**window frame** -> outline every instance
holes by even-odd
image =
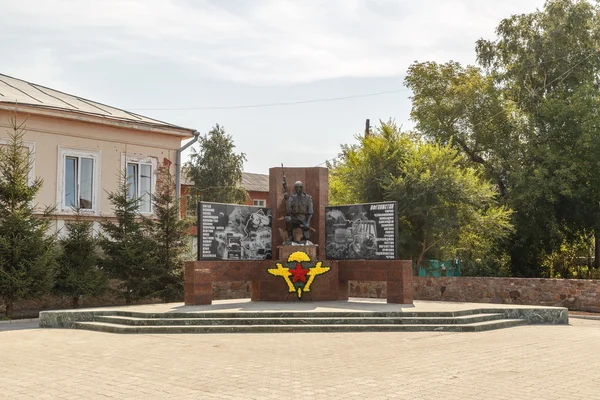
[[[253,206],[258,207],[266,208],[266,200],[264,199],[253,199]],[[262,204],[257,204],[255,203],[259,202]]]
[[[127,177],[127,170],[128,164],[149,165],[151,168],[151,177],[150,200],[149,198],[150,206],[150,212],[139,210],[140,214],[149,216],[154,214],[154,208],[152,202],[152,195],[155,195],[156,191],[156,183],[157,175],[158,161],[157,157],[134,154],[123,153],[121,159],[121,170],[126,172],[125,173]],[[141,168],[138,167],[138,180],[141,173]],[[138,198],[139,196],[139,179],[138,181]]]
[[[82,158],[91,158],[93,161],[93,171],[92,175],[93,179],[92,192],[92,209],[80,209],[82,214],[100,216],[100,198],[99,194],[101,186],[100,182],[101,158],[101,150],[80,149],[68,147],[58,146],[57,198],[57,214],[70,215],[75,214],[71,206],[65,204],[66,176],[66,161],[67,157],[75,157],[79,160]],[[77,178],[79,183],[80,178],[79,173],[79,169]]]
[[[35,174],[35,142],[23,141],[23,145],[28,148],[31,167],[28,174],[28,184],[31,185],[34,183],[36,175]],[[9,138],[0,138],[0,145],[6,146],[10,143]]]

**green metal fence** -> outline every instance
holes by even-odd
[[[460,261],[458,258],[453,260],[447,260],[443,261],[437,260],[429,260],[425,263],[420,266],[418,271],[418,275],[423,277],[428,276],[438,277],[442,276],[457,277],[461,276]]]

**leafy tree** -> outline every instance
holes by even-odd
[[[359,202],[380,202],[385,200],[385,186],[391,177],[399,176],[402,166],[400,160],[402,160],[411,146],[411,139],[407,134],[402,134],[396,124],[392,120],[385,123],[381,122],[379,127],[375,127],[374,135],[362,136],[355,136],[359,143],[352,145],[342,145],[342,151],[340,155],[340,161],[335,161],[328,166],[330,170],[330,196],[333,204],[355,204]]]
[[[510,201],[518,212],[516,222],[521,236],[513,250],[513,258],[528,267],[526,274],[539,274],[540,257],[560,249],[565,241],[576,241],[585,230],[596,230],[596,236],[600,238],[600,199],[598,169],[600,165],[600,149],[597,136],[599,96],[598,87],[600,22],[598,2],[568,0],[550,0],[543,9],[530,14],[516,15],[502,21],[497,28],[498,37],[495,41],[481,40],[477,42],[477,54],[481,65],[487,69],[506,98],[515,102],[524,113],[531,128],[528,132],[522,151],[521,169],[515,171],[513,195]]]
[[[587,270],[587,277],[590,277],[590,270],[591,262],[590,251],[593,247],[592,234],[587,234],[579,237],[578,240],[565,241],[561,244],[560,248],[542,257],[541,265],[542,267],[542,276],[550,278],[561,278],[572,279],[576,277],[581,278],[585,277],[584,270]],[[587,257],[582,257],[582,254],[589,256]],[[588,263],[583,263],[588,260]]]
[[[243,163],[246,159],[244,153],[237,154],[233,151],[235,147],[232,137],[225,132],[224,128],[217,124],[208,134],[199,137],[200,151],[193,149],[190,162],[186,164],[187,175],[194,185],[193,195],[197,196],[198,200],[226,203],[244,203],[248,196],[246,190],[241,186]]]
[[[571,0],[549,0],[543,9],[530,14],[516,15],[501,21],[497,29],[497,40],[478,40],[476,48],[480,68],[455,64],[418,63],[411,66],[405,82],[414,92],[412,115],[419,131],[429,139],[443,143],[452,143],[471,164],[483,166],[487,178],[492,179],[498,186],[503,204],[515,210],[513,217],[515,236],[507,244],[511,253],[512,275],[539,276],[543,273],[542,261],[566,243],[575,243],[585,232],[594,231],[600,241],[600,180],[600,144],[597,138],[599,119],[598,73],[600,65],[597,42],[600,37],[599,10],[597,3]],[[598,243],[596,260],[600,263],[600,243]]]
[[[58,259],[58,268],[55,285],[55,291],[59,294],[69,296],[72,300],[72,308],[79,308],[79,301],[82,296],[95,296],[103,294],[107,288],[107,277],[99,267],[100,261],[100,255],[97,241],[93,234],[93,222],[83,218],[80,209],[75,209],[75,220],[66,222],[66,235],[59,242],[61,253]]]
[[[449,146],[417,142],[402,164],[402,172],[386,185],[386,197],[397,201],[400,220],[401,242],[405,243],[404,251],[415,259],[419,267],[423,259],[433,256],[442,259],[450,258],[456,255],[464,259],[477,260],[485,257],[498,240],[505,238],[512,228],[510,221],[511,210],[496,204],[497,190],[480,176],[473,168],[459,167],[457,152]]]
[[[547,207],[541,208],[540,202],[530,201],[526,213],[524,207],[517,207],[514,200],[524,192],[515,189],[520,178],[528,176],[523,170],[527,165],[527,141],[529,126],[527,119],[517,105],[505,98],[490,76],[486,76],[476,67],[463,67],[457,63],[438,64],[433,62],[412,64],[405,82],[413,91],[411,115],[420,134],[429,141],[451,146],[463,155],[461,165],[474,167],[482,171],[485,177],[495,182],[500,194],[499,201],[518,212],[512,216],[517,229],[515,240],[506,244],[514,249],[521,245],[532,249],[526,258],[531,266],[537,260],[541,250],[532,244],[548,242],[557,225],[553,219],[543,217],[554,214]],[[462,264],[473,273],[492,275],[499,271],[498,265],[487,267],[481,262],[475,263],[469,258]],[[513,272],[519,273],[524,257],[522,252],[515,260]],[[539,218],[538,228],[544,227],[539,231],[531,230],[530,225],[532,218]],[[492,260],[487,259],[486,263],[497,264],[494,260],[505,259],[504,252],[499,249],[499,254]],[[529,187],[524,193],[531,194],[535,187]],[[480,261],[486,258],[474,257]],[[546,186],[538,186],[541,191]]]
[[[497,204],[495,187],[487,182],[476,169],[462,166],[457,151],[450,146],[424,142],[411,135],[404,134],[392,123],[384,123],[371,136],[359,138],[359,145],[345,146],[339,160],[332,165],[330,180],[332,189],[331,195],[334,203],[394,200],[398,202],[399,224],[399,254],[416,260],[418,266],[426,258],[444,258],[457,256],[471,260],[477,266],[498,256],[498,243],[511,232],[510,210]],[[502,260],[498,258],[496,263],[499,270]]]
[[[108,194],[108,198],[113,207],[116,220],[105,219],[101,224],[102,231],[99,242],[104,254],[101,265],[111,278],[119,281],[119,288],[118,295],[125,299],[127,305],[137,300],[142,299],[152,294],[153,276],[156,272],[156,263],[154,242],[150,237],[144,218],[139,215],[140,198],[128,198],[128,191],[129,187],[125,171],[120,176],[119,190]]]
[[[32,154],[22,141],[25,131],[24,122],[18,125],[16,114],[11,120],[12,130],[8,132],[8,144],[0,149],[0,296],[7,307],[5,313],[9,319],[12,315],[14,302],[19,299],[35,298],[49,292],[52,287],[56,262],[55,237],[48,232],[54,207],[47,207],[42,210],[36,210],[34,202],[36,195],[42,187],[43,181],[37,177],[31,184],[28,177],[32,167],[30,159]]]
[[[506,193],[511,165],[524,129],[522,117],[514,103],[505,99],[491,77],[483,74],[480,69],[472,66],[464,67],[455,62],[440,64],[433,62],[424,62],[411,65],[404,83],[413,91],[411,117],[416,121],[416,128],[420,134],[434,142],[451,145],[462,152],[465,159],[484,168],[485,176],[496,183],[502,195]]]
[[[175,190],[175,183],[167,165],[162,165],[157,172],[157,182],[156,195],[153,195],[153,207],[155,219],[149,222],[153,241],[156,266],[156,271],[152,278],[154,296],[160,297],[166,302],[180,301],[183,297],[183,258],[188,246],[187,239],[189,234],[190,222],[179,218],[179,208],[176,201]]]

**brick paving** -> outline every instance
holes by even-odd
[[[336,333],[172,335],[119,335],[86,331],[35,329],[36,321],[13,324],[0,324],[0,398],[5,399],[308,399],[495,399],[600,399],[600,321],[572,319],[570,326],[526,326],[480,333]]]

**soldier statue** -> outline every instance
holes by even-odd
[[[310,225],[313,213],[313,204],[312,197],[303,191],[303,182],[297,181],[294,186],[294,193],[290,196],[286,191],[284,195],[285,201],[285,214],[286,228],[288,236],[288,241],[294,241],[294,229],[298,228],[302,229],[302,242],[306,244],[310,244]]]

